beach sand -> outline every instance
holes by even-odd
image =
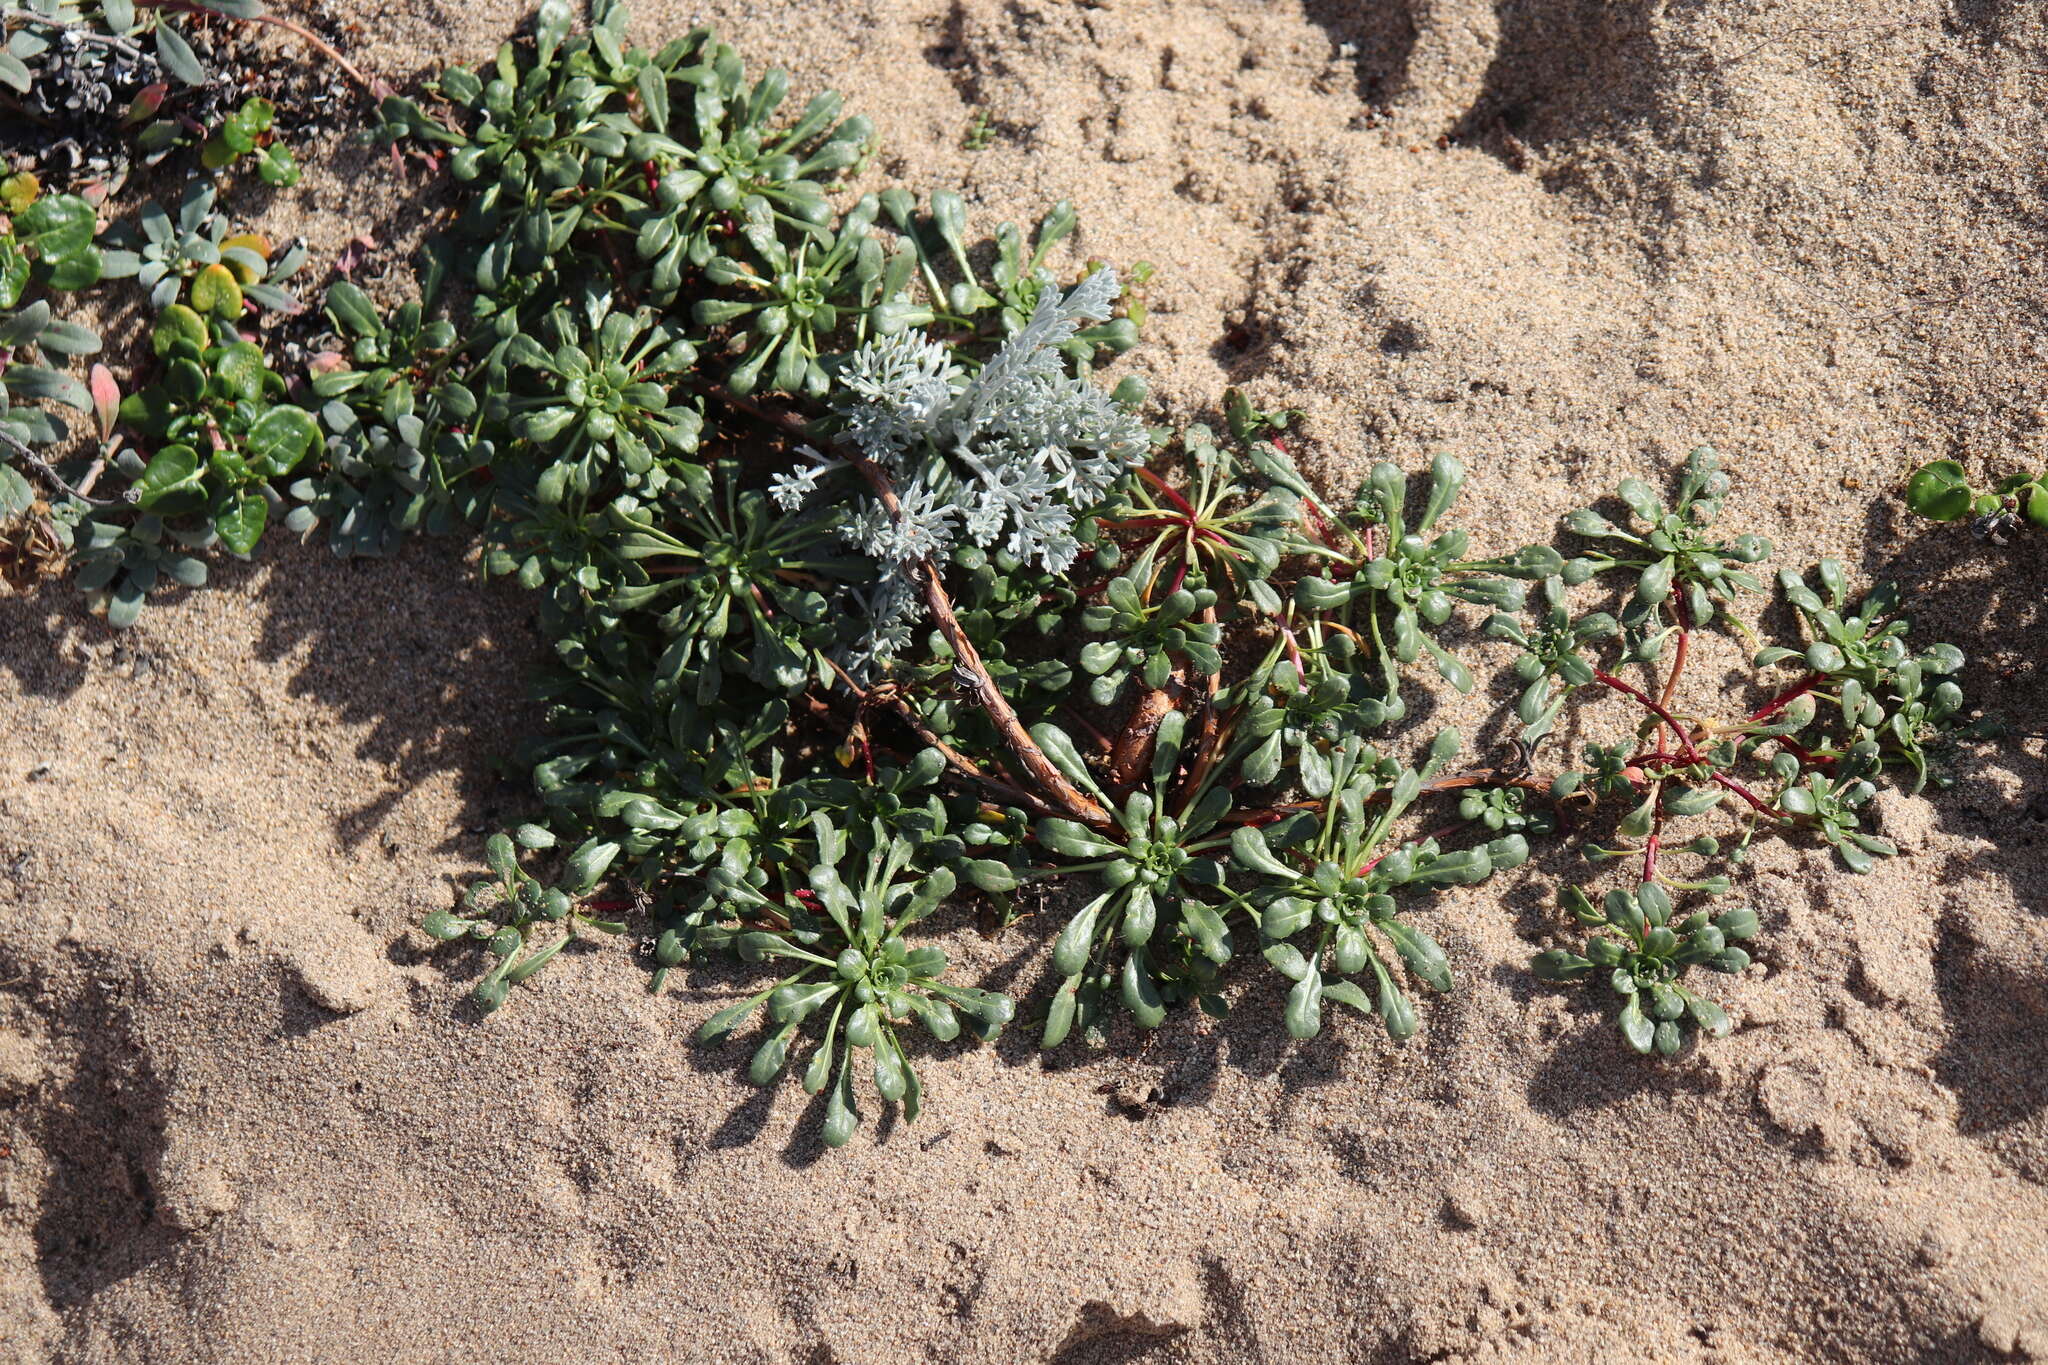
[[[418,542],[391,561],[339,564],[319,546],[273,545],[113,634],[62,584],[0,603],[0,1355],[25,1361],[624,1361],[847,1362],[1964,1361],[2048,1357],[2048,764],[2039,738],[1973,746],[1948,790],[1883,798],[1881,826],[1903,853],[1856,878],[1815,845],[1762,845],[1731,896],[1764,919],[1751,971],[1711,981],[1737,1032],[1665,1063],[1627,1053],[1598,994],[1536,983],[1525,962],[1563,931],[1554,888],[1603,875],[1553,840],[1525,867],[1420,910],[1460,977],[1405,1048],[1354,1016],[1297,1045],[1280,1029],[1278,979],[1249,962],[1229,976],[1233,1012],[1041,1057],[1030,1031],[924,1063],[928,1113],[913,1127],[870,1114],[848,1148],[822,1152],[806,1095],[746,1082],[747,1044],[699,1049],[693,1030],[751,978],[725,965],[689,970],[657,997],[626,946],[568,953],[487,1020],[462,1000],[475,959],[431,947],[413,926],[479,864],[483,836],[527,811],[501,760],[540,721],[522,686],[538,638],[518,590],[477,586],[459,542]],[[1340,496],[1379,458],[1416,470],[1447,450],[1473,472],[1459,518],[1488,549],[1550,539],[1560,515],[1712,442],[1737,478],[1726,520],[1777,541],[1779,566],[1836,554],[1856,577],[1910,584],[1921,631],[1966,650],[1971,699],[2035,733],[2048,727],[2048,573],[2037,545],[2004,553],[1903,514],[1895,491],[1914,463],[1947,455],[1985,476],[2043,462],[2048,24],[2023,0],[1395,0],[761,3],[637,6],[634,36],[654,44],[708,18],[756,65],[788,65],[799,99],[831,80],[883,134],[876,172],[920,190],[958,184],[981,228],[1071,197],[1083,217],[1074,258],[1154,262],[1145,343],[1120,366],[1149,376],[1163,419],[1212,413],[1226,384],[1301,411],[1303,465]],[[317,287],[352,234],[414,241],[431,204],[372,153],[328,141],[261,221],[313,244]],[[524,16],[507,0],[340,6],[351,56],[395,82],[489,54]],[[936,921],[965,976],[1044,1001],[1047,918],[987,936],[960,915]],[[1408,739],[1451,720],[1498,746],[1505,687],[1419,706]],[[1722,641],[1691,671],[1693,706],[1728,710],[1744,648]],[[385,248],[366,272],[396,299],[403,252]],[[1508,656],[1470,632],[1483,677]],[[977,109],[994,141],[964,148]]]

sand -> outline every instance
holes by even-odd
[[[1304,1046],[1286,1040],[1268,974],[1236,972],[1233,1015],[1042,1058],[1027,1035],[925,1065],[928,1114],[914,1127],[875,1118],[839,1153],[816,1147],[806,1096],[746,1083],[746,1046],[699,1050],[691,1034],[747,977],[720,966],[651,998],[627,949],[568,954],[488,1021],[460,1002],[473,962],[429,947],[412,925],[478,863],[483,834],[523,810],[496,762],[538,720],[520,685],[536,636],[519,593],[476,587],[457,544],[417,544],[391,562],[338,565],[321,548],[280,545],[113,635],[62,586],[0,601],[0,1353],[17,1361],[1961,1361],[2048,1356],[2048,776],[2039,739],[1973,747],[1947,792],[1885,799],[1881,822],[1903,855],[1856,879],[1814,847],[1770,845],[1736,890],[1764,919],[1756,967],[1717,992],[1739,1021],[1732,1038],[1657,1065],[1626,1053],[1595,996],[1536,984],[1524,963],[1560,929],[1551,889],[1588,873],[1562,849],[1422,912],[1461,977],[1404,1049],[1355,1019]],[[1802,565],[1822,553],[1914,585],[1924,629],[1969,651],[1968,690],[2027,730],[2044,729],[2044,562],[1904,518],[1892,496],[1904,469],[1939,454],[1991,475],[2042,459],[2048,26],[2023,0],[1401,0],[759,3],[639,6],[635,33],[654,42],[705,16],[808,93],[828,76],[885,131],[884,171],[918,188],[960,183],[985,223],[1071,196],[1088,256],[1156,262],[1147,344],[1130,359],[1176,417],[1212,408],[1227,382],[1304,411],[1305,463],[1341,493],[1374,461],[1453,452],[1475,472],[1463,514],[1485,545],[1517,546],[1632,471],[1667,472],[1700,440],[1722,449],[1739,481],[1728,513]],[[354,232],[416,236],[421,208],[369,153],[323,144],[264,219],[331,261]],[[521,16],[513,3],[344,6],[350,52],[394,80],[490,52]],[[991,936],[945,920],[946,946],[976,975],[1041,1000],[1048,922]],[[1499,694],[1425,707],[1495,744]],[[1695,671],[1702,706],[1734,678],[1732,646]],[[986,151],[961,145],[976,108],[997,131]]]

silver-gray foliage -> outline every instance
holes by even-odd
[[[847,422],[843,439],[891,474],[901,507],[895,516],[868,496],[842,534],[883,567],[882,579],[868,599],[873,634],[853,652],[859,665],[885,658],[908,639],[908,626],[922,608],[910,574],[919,561],[945,554],[960,536],[1059,573],[1078,555],[1075,518],[1102,498],[1148,449],[1147,431],[1137,415],[1072,367],[1061,350],[1083,323],[1107,319],[1120,290],[1115,271],[1104,267],[1063,294],[1050,286],[1041,294],[1030,320],[970,377],[942,341],[908,331],[872,341],[852,354],[838,376],[843,393],[836,406]],[[805,500],[830,462],[821,462],[778,478],[773,492],[779,504],[792,509]]]

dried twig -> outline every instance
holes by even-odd
[[[0,11],[0,28],[9,23],[31,24],[46,28],[72,33],[76,42],[82,45],[108,48],[131,58],[141,58],[141,50],[123,37],[97,32],[92,25],[82,21],[68,21],[27,10],[10,8]]]
[[[1009,789],[1035,807],[1097,825],[1106,824],[1111,816],[1067,779],[1034,742],[989,673],[958,621],[937,567],[925,560],[918,567],[919,586],[931,617],[952,648],[959,668],[973,679],[973,692],[1022,768],[1046,796],[1036,800],[1018,788]],[[808,439],[807,424],[797,414],[767,406],[719,387],[709,392],[712,399],[793,439]],[[901,504],[886,473],[856,450],[840,447],[847,460],[864,477],[892,517],[901,517]],[[993,780],[976,772],[964,757],[942,745],[907,705],[898,702],[899,709],[927,741],[948,755],[949,762],[985,782]]]
[[[243,18],[182,0],[143,0],[144,7],[167,10],[196,16],[235,20],[276,27],[292,34],[335,64],[373,98],[389,91],[357,68],[335,48],[306,27],[292,20],[272,14],[259,14]]]
[[[91,497],[88,491],[93,477],[97,475],[97,468],[84,487],[75,487],[67,481],[45,460],[30,447],[4,428],[0,426],[0,444],[10,451],[30,469],[63,494],[93,507],[110,507],[131,505],[138,495],[134,489],[126,490],[119,498],[103,499]]]

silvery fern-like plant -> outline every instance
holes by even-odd
[[[971,376],[958,363],[956,350],[924,333],[903,332],[871,341],[851,354],[839,374],[843,440],[892,476],[899,504],[894,512],[867,498],[842,533],[882,568],[883,585],[872,597],[874,639],[891,637],[919,607],[916,593],[894,589],[917,563],[944,555],[961,536],[1057,574],[1069,568],[1079,552],[1075,520],[1104,497],[1148,449],[1147,431],[1130,404],[1071,370],[1061,349],[1085,323],[1107,319],[1121,290],[1115,271],[1104,267],[1064,293],[1050,288],[1040,295],[1030,319]],[[800,506],[829,465],[815,464],[778,477],[773,492],[784,507]]]

